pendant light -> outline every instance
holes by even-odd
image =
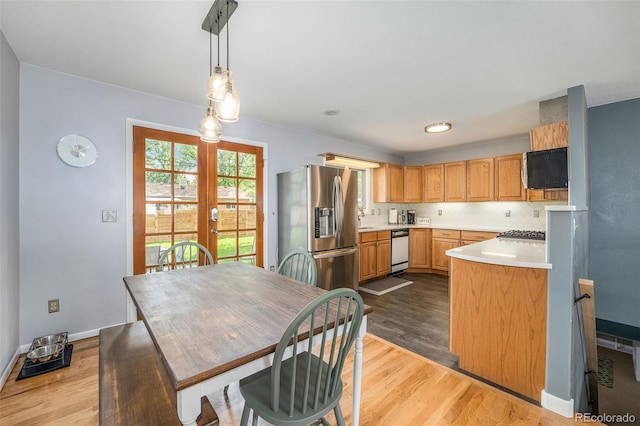
[[[239,119],[240,103],[235,84],[230,70],[229,61],[229,1],[226,2],[227,34],[227,60],[226,81],[221,96],[215,95],[215,106],[216,118],[223,122],[235,122]]]
[[[207,111],[206,116],[202,119],[198,128],[198,131],[200,135],[200,140],[209,143],[219,143],[222,135],[222,127],[220,123],[216,118],[214,112],[214,107],[211,101]]]
[[[210,76],[207,83],[207,90],[206,95],[209,100],[213,101],[222,99],[224,94],[224,89],[226,84],[227,76],[220,66],[220,40],[218,35],[217,39],[217,63]],[[220,14],[223,12],[219,12],[216,17],[217,31],[217,35],[220,31]],[[211,49],[211,43],[210,45],[210,51]]]
[[[205,117],[201,120],[198,129],[200,138],[203,142],[212,143],[219,143],[222,133],[222,128],[220,123],[215,116],[213,102],[210,100]],[[211,41],[212,35],[210,35],[210,47],[209,51],[210,61],[209,68],[211,75],[212,63],[212,56],[211,51],[212,43]]]

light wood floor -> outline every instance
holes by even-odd
[[[372,335],[366,335],[364,345],[363,386],[361,416],[362,425],[511,425],[569,425],[574,423],[572,419],[567,419],[406,350]],[[98,425],[98,337],[75,342],[71,367],[16,382],[15,378],[22,364],[21,357],[0,394],[0,425]],[[243,402],[236,386],[232,384],[226,401],[221,391],[210,396],[211,401],[220,418],[220,425],[238,425]],[[344,369],[345,391],[341,404],[347,424],[351,424],[352,364],[348,359]]]

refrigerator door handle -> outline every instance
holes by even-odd
[[[351,248],[332,250],[315,254],[313,254],[313,259],[324,259],[328,258],[339,257],[355,253],[357,253],[358,247],[353,247]]]
[[[343,197],[342,184],[341,180],[339,176],[335,176],[333,184],[333,193],[334,213],[334,217],[336,234],[336,238],[339,246],[340,243],[343,225],[344,215],[344,202]]]

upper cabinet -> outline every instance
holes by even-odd
[[[531,151],[536,151],[562,147],[566,147],[569,145],[568,132],[568,122],[564,121],[534,128],[530,130],[530,147]],[[568,200],[568,190],[563,189],[561,190],[528,190],[528,199],[531,201],[546,200]]]
[[[423,201],[428,202],[445,202],[444,169],[444,164],[436,164],[434,165],[428,165],[423,167],[424,187],[424,192]]]
[[[568,121],[555,123],[534,128],[530,130],[530,147],[532,151],[536,151],[569,146],[568,145]]]
[[[373,202],[403,202],[404,198],[404,170],[403,166],[387,163],[383,163],[380,167],[373,170],[373,177],[374,181],[373,186]]]
[[[422,193],[423,195],[423,166],[404,166],[404,202],[411,203],[423,202]]]
[[[458,161],[460,162],[444,163],[445,179],[445,201],[450,202],[459,202],[466,201],[466,191],[467,177],[466,161]]]
[[[522,180],[523,154],[506,155],[494,158],[495,172],[495,199],[498,201],[523,201],[527,199],[527,195]]]
[[[467,167],[466,175],[467,179],[466,186],[466,200],[471,202],[486,201],[494,201],[494,158],[484,158],[466,161]]]

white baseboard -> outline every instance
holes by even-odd
[[[18,348],[12,357],[10,361],[0,377],[0,391],[4,386],[19,357],[21,353],[19,348]]]
[[[598,336],[597,341],[597,346],[599,346],[611,349],[630,354],[633,352],[633,347],[623,343],[619,342],[617,338],[613,337],[612,340],[602,338]]]
[[[546,393],[544,389],[541,393],[541,403],[542,407],[568,418],[574,418],[574,413],[573,409],[574,407],[574,400],[572,399],[568,400],[568,401],[547,393]]]

